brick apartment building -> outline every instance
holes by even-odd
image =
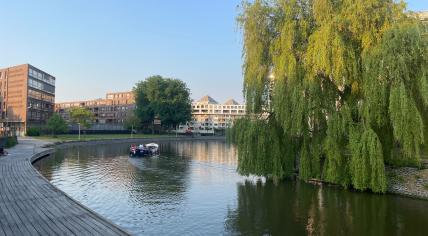
[[[129,114],[135,109],[135,101],[134,97],[133,92],[119,92],[115,93],[107,93],[105,99],[99,99],[83,101],[77,101],[57,103],[55,105],[55,111],[58,112],[68,123],[70,120],[70,115],[69,110],[73,107],[86,107],[93,113],[95,118],[94,123],[88,130],[93,131],[122,131],[126,129],[123,126],[124,122]],[[71,125],[71,130],[76,129],[77,128]]]
[[[38,127],[44,125],[54,112],[55,90],[55,77],[29,64],[21,65],[0,69],[0,92],[1,102],[0,106],[1,114],[1,132],[11,134],[23,135],[29,127]]]

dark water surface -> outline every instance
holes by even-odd
[[[322,187],[298,182],[286,181],[276,185],[255,177],[243,177],[236,173],[237,159],[233,148],[221,141],[183,141],[161,143],[161,156],[146,158],[127,158],[128,144],[77,147],[59,150],[51,157],[43,159],[34,165],[49,181],[75,199],[134,234],[157,235],[283,235],[428,235],[428,201],[417,200],[390,195],[379,195],[347,191],[331,187]]]

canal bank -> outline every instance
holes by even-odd
[[[163,137],[158,137],[136,138],[130,138],[108,139],[93,140],[85,141],[73,141],[57,142],[51,143],[49,142],[44,145],[44,147],[51,148],[65,148],[77,146],[82,146],[101,145],[110,144],[133,143],[139,143],[160,142],[181,141],[186,140],[190,140],[188,141],[195,140],[225,140],[225,136],[200,136],[194,137],[180,136],[176,137],[170,136]]]
[[[389,193],[396,194],[419,199],[428,200],[428,162],[424,162],[421,168],[407,167],[401,167],[395,168],[387,167],[386,171],[388,179],[388,187],[387,192]]]

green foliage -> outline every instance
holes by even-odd
[[[233,143],[237,143],[238,151],[240,154],[238,158],[239,164],[238,170],[241,174],[246,175],[254,174],[259,175],[280,178],[288,177],[292,175],[294,170],[294,154],[291,149],[286,149],[287,143],[288,141],[277,124],[273,123],[267,123],[262,120],[251,120],[247,118],[245,119],[241,119],[236,122],[233,129],[228,131],[228,137]],[[237,131],[244,128],[245,132]]]
[[[84,107],[74,107],[70,109],[70,113],[71,121],[76,124],[79,124],[85,128],[89,128],[91,125],[94,119],[94,114],[88,109]]]
[[[35,127],[31,127],[27,129],[26,134],[28,136],[40,136],[41,131],[40,128]]]
[[[6,138],[5,148],[10,148],[18,144],[17,136],[9,136],[4,138]]]
[[[351,131],[350,140],[350,148],[352,155],[350,165],[353,187],[360,190],[370,189],[375,192],[382,192],[386,191],[386,180],[383,156],[382,146],[377,135],[373,130],[369,129],[356,128]]]
[[[136,113],[132,113],[128,115],[124,122],[124,127],[129,130],[134,129],[134,130],[140,128],[141,122],[141,120],[134,114]]]
[[[405,5],[391,0],[338,1],[324,0],[256,0],[252,2],[244,2],[238,21],[242,27],[244,44],[243,48],[244,94],[247,103],[248,117],[238,122],[228,133],[230,140],[238,146],[240,173],[282,177],[288,176],[298,167],[301,179],[318,178],[345,186],[352,186],[358,190],[386,191],[385,164],[420,165],[420,148],[427,136],[428,116],[428,40],[425,29],[416,19],[405,14]]]
[[[244,29],[244,63],[243,67],[244,79],[244,94],[247,99],[252,101],[247,106],[247,110],[250,112],[260,112],[267,99],[264,95],[267,88],[267,81],[266,76],[269,71],[270,61],[269,53],[272,34],[271,19],[270,20],[271,10],[269,4],[264,1],[256,1],[252,4],[248,3],[244,3],[243,6],[245,14],[242,14],[238,19]],[[252,32],[247,34],[246,32]]]
[[[67,130],[68,129],[67,124],[63,118],[57,113],[55,113],[48,119],[47,123],[47,127],[48,129],[52,134],[54,136],[57,134],[61,133],[65,133]]]
[[[311,158],[308,145],[307,143],[304,143],[302,147],[300,158],[299,173],[300,178],[304,180],[307,180],[312,177],[311,168]]]
[[[190,92],[186,85],[183,81],[176,79],[164,78],[160,76],[151,76],[145,80],[138,82],[134,88],[134,91],[136,99],[136,109],[135,114],[142,123],[150,124],[156,116],[161,120],[163,126],[170,128],[171,127],[190,120],[191,118],[191,105]]]

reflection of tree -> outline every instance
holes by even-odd
[[[125,190],[130,192],[132,199],[138,201],[147,200],[152,201],[173,200],[182,199],[183,192],[185,192],[188,173],[188,160],[175,155],[170,143],[162,143],[161,148],[162,152],[160,157],[140,158],[128,158],[129,144],[97,145],[79,146],[62,149],[58,149],[53,157],[47,158],[40,167],[43,174],[47,174],[48,179],[52,172],[61,168],[66,171],[69,168],[77,168],[81,170],[80,175],[89,175],[102,177],[104,182],[113,188],[125,188]],[[49,167],[52,170],[48,171]]]
[[[135,200],[142,201],[145,203],[170,203],[172,204],[177,203],[183,199],[183,193],[186,191],[187,187],[189,171],[189,161],[172,155],[164,156],[148,158],[137,158],[129,159],[129,162],[136,167],[134,178],[131,179],[131,194]]]
[[[250,235],[279,234],[285,232],[291,235],[300,235],[305,233],[304,227],[300,224],[297,228],[295,223],[299,224],[292,211],[293,203],[292,199],[290,198],[292,190],[291,185],[283,188],[276,186],[270,182],[263,183],[259,182],[255,183],[247,181],[243,184],[239,183],[237,191],[238,197],[238,204],[236,209],[228,213],[228,219],[226,223],[226,231],[235,234]]]
[[[99,145],[77,146],[73,147],[61,148],[56,149],[54,153],[38,162],[34,163],[34,166],[49,180],[51,180],[52,174],[55,171],[57,171],[62,168],[66,169],[71,166],[78,165],[82,169],[87,169],[92,166],[98,162],[103,162],[118,156],[128,155],[129,144],[115,144],[113,145]],[[101,171],[106,171],[103,166],[98,165]]]
[[[63,155],[59,154],[56,152],[49,156],[37,161],[33,165],[44,177],[50,181],[52,181],[52,177],[53,171],[57,170],[62,164],[64,162],[64,158]]]
[[[293,235],[391,235],[399,234],[418,235],[428,231],[428,225],[422,222],[428,222],[428,216],[423,209],[428,209],[428,202],[414,200],[392,196],[378,195],[345,191],[329,187],[321,187],[293,182],[287,182],[281,183],[277,186],[270,182],[262,183],[245,182],[239,183],[237,191],[238,197],[237,208],[229,210],[225,228],[226,232],[234,234],[253,235],[261,235],[265,234],[280,235],[288,234]]]

